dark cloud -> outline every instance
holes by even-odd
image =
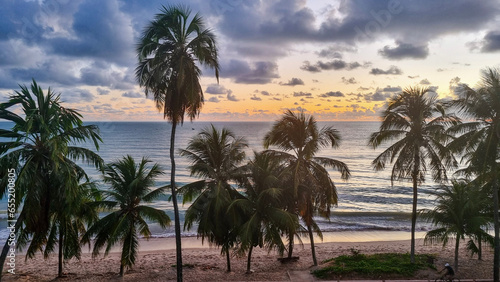
[[[380,90],[384,92],[398,92],[402,91],[402,88],[399,86],[393,87],[389,85],[381,89]]]
[[[342,82],[345,84],[357,84],[357,82],[354,77],[349,78],[347,79],[344,77],[342,77]]]
[[[285,83],[281,83],[280,81],[280,85],[289,86],[304,85],[304,83],[302,79],[298,78],[292,78],[292,79]]]
[[[300,91],[301,92],[295,92],[293,93],[293,97],[311,97],[312,95],[312,93]]]
[[[270,93],[267,91],[261,91],[260,93],[265,96],[270,96]]]
[[[312,64],[308,61],[304,61],[302,66],[300,68],[303,70],[311,72],[320,72],[323,70],[352,70],[361,67],[366,67],[372,64],[368,62],[361,64],[358,62],[353,62],[349,63],[343,60],[333,60],[331,61],[319,61],[314,65],[310,65]]]
[[[378,51],[380,55],[390,60],[414,59],[425,59],[429,54],[429,49],[427,44],[423,45],[415,45],[407,43],[400,42],[396,42],[397,46],[395,47],[386,46],[382,49]]]
[[[221,101],[216,97],[210,97],[207,101],[209,102],[218,103]]]
[[[482,41],[476,42],[471,42],[467,44],[471,50],[473,50],[477,49],[482,52],[486,53],[491,52],[495,52],[500,51],[500,31],[489,31],[484,37]]]
[[[262,101],[262,99],[256,95],[255,94],[251,97],[250,98],[251,100],[258,101]]]
[[[130,91],[122,93],[121,97],[132,98],[144,98],[145,96],[140,93],[132,91]]]
[[[228,101],[232,101],[235,102],[240,101],[234,94],[233,95],[231,90],[230,89],[227,93],[227,99]]]
[[[208,85],[205,91],[205,93],[210,94],[226,94],[228,93],[228,89],[226,89],[223,85],[217,84],[211,84],[209,85]]]
[[[337,49],[333,47],[328,47],[330,48],[324,49],[322,50],[317,53],[319,55],[317,56],[323,57],[335,59],[342,59],[342,57],[343,57],[341,53],[337,51]]]
[[[395,66],[391,66],[389,69],[385,70],[383,70],[379,68],[372,68],[370,72],[369,73],[373,75],[400,75],[403,73],[401,69],[399,67]]]
[[[93,94],[89,91],[84,89],[70,89],[61,93],[61,101],[68,103],[93,102],[94,98],[95,98]]]
[[[278,71],[278,67],[275,62],[271,62],[261,61],[253,63],[249,63],[245,61],[239,60],[231,60],[226,64],[221,67],[221,77],[232,78],[236,83],[249,84],[265,84],[271,82],[275,78],[279,78]]]
[[[426,85],[430,85],[431,84],[428,79],[424,79],[420,81],[419,84]]]
[[[110,90],[97,87],[99,88],[96,89],[99,95],[108,95],[110,92]]]
[[[338,91],[329,91],[331,92],[327,92],[319,95],[319,97],[325,98],[330,97],[343,97],[345,96],[342,92]]]

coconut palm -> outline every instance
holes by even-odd
[[[475,174],[484,178],[488,178],[492,188],[493,211],[499,211],[498,186],[498,160],[500,156],[499,150],[500,138],[500,70],[492,68],[487,68],[482,71],[481,81],[476,89],[471,88],[466,85],[462,85],[458,90],[458,99],[453,103],[466,118],[473,121],[454,126],[450,132],[461,134],[454,142],[450,144],[450,147],[459,152],[464,152],[464,157],[468,163],[469,172]],[[500,278],[500,228],[498,212],[494,212],[494,281],[498,282]]]
[[[229,208],[230,213],[232,214],[233,209],[239,209],[245,216],[245,220],[240,229],[240,239],[241,243],[240,250],[244,252],[248,250],[247,269],[247,273],[251,273],[251,257],[253,248],[258,246],[269,251],[276,249],[281,256],[286,248],[282,238],[286,231],[295,229],[298,225],[298,221],[297,216],[282,209],[283,205],[282,201],[285,190],[282,186],[281,178],[285,172],[281,163],[270,154],[260,153],[255,153],[254,160],[250,161],[246,168],[249,171],[243,185],[246,197],[241,199],[237,199],[232,202]]]
[[[182,281],[182,262],[180,221],[176,195],[174,150],[176,128],[179,123],[183,123],[185,113],[192,120],[199,114],[203,101],[203,93],[199,78],[202,72],[196,63],[215,69],[215,75],[218,81],[219,67],[215,36],[210,30],[206,29],[202,17],[197,14],[191,17],[191,11],[187,7],[179,6],[163,6],[160,13],[156,15],[143,32],[137,48],[139,63],[136,69],[136,76],[141,87],[145,89],[146,96],[152,96],[156,104],[158,110],[163,112],[164,116],[172,123],[170,141],[171,181],[172,198],[174,209],[177,258],[177,275],[178,281]]]
[[[452,181],[452,186],[444,186],[439,190],[433,194],[436,196],[436,205],[434,209],[421,210],[420,215],[431,222],[438,228],[428,232],[425,237],[425,242],[442,242],[444,247],[447,244],[450,238],[455,238],[455,246],[454,269],[458,271],[458,255],[460,241],[471,235],[480,234],[486,237],[489,235],[480,228],[486,226],[490,222],[489,215],[483,212],[484,207],[480,204],[485,203],[482,197],[477,197],[478,191],[463,181]]]
[[[60,101],[60,95],[55,94],[50,88],[46,95],[34,79],[30,88],[21,85],[21,91],[16,91],[7,102],[0,104],[0,118],[14,123],[10,130],[0,130],[0,137],[8,139],[0,144],[0,185],[5,188],[0,191],[0,197],[4,197],[7,191],[8,169],[14,169],[17,173],[15,185],[16,213],[22,202],[22,208],[17,219],[15,230],[16,234],[21,228],[26,234],[37,235],[47,234],[50,228],[51,216],[56,212],[62,212],[56,209],[55,203],[64,203],[69,195],[78,194],[78,174],[84,174],[83,170],[73,161],[82,160],[97,167],[101,165],[102,159],[90,149],[77,146],[79,142],[91,141],[97,150],[101,141],[98,132],[98,128],[94,125],[83,125],[80,114],[74,110],[63,107]],[[0,259],[0,276],[9,247],[6,241]],[[20,108],[22,115],[17,114],[15,108]]]
[[[415,227],[417,215],[417,205],[418,185],[425,181],[425,175],[429,167],[434,181],[443,181],[447,180],[446,168],[456,167],[457,163],[452,153],[445,145],[450,138],[445,131],[448,126],[458,123],[458,119],[453,115],[446,113],[444,108],[437,100],[436,95],[430,94],[428,88],[411,87],[406,89],[401,93],[391,98],[386,109],[382,115],[382,123],[378,132],[372,133],[368,144],[376,148],[385,143],[393,141],[395,142],[373,160],[372,164],[376,171],[385,169],[387,163],[394,163],[391,174],[391,185],[395,181],[408,180],[413,183],[413,193],[411,233],[411,263],[415,262]]]
[[[314,265],[317,265],[313,235],[314,230],[321,238],[322,234],[313,217],[316,213],[327,218],[330,216],[331,206],[337,204],[337,194],[336,187],[325,167],[330,167],[340,172],[342,179],[347,180],[350,176],[350,171],[345,163],[331,158],[315,156],[321,148],[330,147],[335,148],[339,146],[340,138],[338,131],[329,126],[319,129],[313,116],[308,116],[302,112],[296,113],[289,110],[273,125],[271,130],[265,135],[264,146],[267,150],[270,146],[275,146],[282,151],[271,150],[267,151],[285,163],[291,179],[291,191],[292,198],[287,210],[300,216],[307,228],[311,244],[311,248]],[[288,254],[291,259],[293,248],[293,233],[289,231],[289,247]]]
[[[123,276],[126,267],[131,267],[135,264],[139,244],[138,235],[148,238],[152,235],[146,220],[157,222],[163,229],[170,224],[170,219],[164,211],[142,204],[143,202],[150,203],[163,194],[166,186],[151,190],[156,178],[163,173],[157,163],[148,168],[150,161],[144,157],[138,164],[129,154],[122,159],[107,165],[103,169],[104,177],[104,183],[110,184],[110,189],[102,192],[108,198],[100,203],[98,203],[112,211],[91,226],[85,235],[83,241],[88,243],[94,235],[95,239],[92,255],[96,257],[105,245],[105,256],[119,240],[122,244],[122,249],[120,263],[120,276]]]
[[[230,130],[224,129],[218,130],[213,125],[203,130],[191,139],[186,149],[180,151],[180,155],[188,158],[192,163],[189,167],[192,176],[203,178],[202,180],[183,186],[180,190],[184,197],[184,202],[195,199],[186,212],[185,221],[185,228],[189,230],[195,222],[198,223],[198,235],[204,240],[221,247],[221,253],[226,254],[227,266],[227,272],[231,271],[230,258],[230,249],[234,247],[237,239],[240,216],[231,217],[227,216],[227,210],[232,201],[243,196],[229,183],[240,178],[241,174],[239,165],[244,161],[246,155],[244,151],[247,145],[244,139],[236,137]]]

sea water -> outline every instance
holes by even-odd
[[[338,197],[338,205],[333,207],[330,219],[315,217],[317,223],[324,232],[352,231],[359,232],[382,232],[387,235],[387,231],[409,232],[412,203],[412,184],[408,182],[391,182],[390,173],[392,166],[388,164],[385,171],[374,171],[372,161],[386,148],[388,144],[375,149],[367,145],[370,134],[378,130],[379,122],[363,122],[359,121],[347,122],[333,121],[335,122],[318,122],[319,127],[331,126],[339,131],[342,139],[339,148],[323,148],[317,156],[333,158],[345,162],[351,171],[351,178],[347,181],[341,180],[339,172],[329,168],[331,177],[337,187]],[[171,124],[166,122],[87,122],[87,124],[98,124],[103,142],[99,146],[99,155],[107,162],[116,161],[129,154],[138,161],[143,157],[147,157],[152,161],[159,164],[165,173],[158,178],[155,186],[160,187],[170,183],[170,162],[169,153]],[[272,122],[213,122],[217,129],[226,128],[234,132],[236,136],[244,137],[248,144],[246,154],[248,159],[253,158],[253,152],[263,150],[263,136],[272,128]],[[201,130],[208,127],[212,123],[195,121],[176,128],[176,150],[185,148],[191,138]],[[431,192],[439,188],[438,184],[432,182],[431,176],[427,174],[425,183],[419,186],[418,209],[433,208],[434,200]],[[189,161],[176,153],[176,181],[178,187],[199,179],[191,177],[188,169]],[[166,211],[173,220],[173,210],[169,192],[150,204],[154,207]],[[7,235],[6,224],[6,198],[0,200],[0,241],[4,241]],[[152,223],[151,227],[154,237],[174,237],[173,225],[164,230]],[[102,175],[96,170],[82,163],[91,179],[100,181]],[[428,223],[417,221],[417,231],[427,231],[433,227]],[[182,199],[179,197],[180,216],[183,221],[185,210],[189,207],[189,203],[182,205]],[[183,230],[183,236],[196,236],[196,225],[190,230]],[[9,128],[12,124],[0,121],[0,128]],[[91,143],[78,145],[94,149]],[[101,183],[102,190],[109,188]]]

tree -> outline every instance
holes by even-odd
[[[16,222],[15,230],[16,234],[22,229],[25,234],[36,236],[43,236],[49,232],[52,215],[62,212],[56,204],[63,203],[73,195],[78,194],[78,187],[79,175],[86,177],[84,170],[73,162],[80,159],[99,168],[103,160],[91,150],[76,145],[90,140],[97,150],[101,141],[96,125],[83,125],[80,114],[76,111],[62,106],[60,100],[60,95],[56,94],[49,88],[46,95],[34,79],[29,90],[26,86],[20,86],[22,91],[16,91],[7,102],[0,104],[0,118],[13,122],[11,130],[0,130],[0,137],[8,139],[0,144],[0,185],[5,188],[0,191],[0,197],[4,197],[7,193],[8,171],[14,169],[17,174],[15,185],[15,212],[23,205]],[[6,240],[0,259],[0,276],[9,247]],[[16,114],[16,108],[20,108],[22,115]]]
[[[465,239],[465,236],[473,236],[479,234],[486,238],[489,235],[480,228],[486,226],[490,222],[489,215],[484,213],[482,204],[484,201],[482,197],[477,197],[479,191],[470,186],[465,181],[452,181],[452,186],[444,186],[438,191],[433,193],[436,197],[436,205],[434,209],[422,210],[420,215],[432,223],[439,228],[426,232],[425,241],[431,243],[438,242],[442,242],[444,247],[452,236],[455,238],[455,246],[454,269],[458,272],[458,255],[460,240]]]
[[[375,148],[384,143],[395,140],[396,141],[373,160],[372,164],[376,171],[385,169],[387,163],[394,163],[391,174],[391,184],[399,180],[410,180],[413,184],[412,220],[411,227],[411,263],[415,262],[415,228],[417,213],[417,205],[418,185],[425,181],[425,176],[429,164],[433,181],[443,181],[447,180],[446,168],[457,167],[457,163],[452,153],[444,144],[451,138],[445,131],[448,126],[459,123],[455,115],[447,114],[442,104],[438,103],[436,96],[430,94],[428,88],[406,88],[402,93],[391,98],[386,109],[382,115],[382,123],[378,132],[372,133],[368,143]]]
[[[450,132],[460,134],[450,145],[450,148],[458,152],[464,153],[464,157],[468,163],[468,171],[483,178],[488,178],[492,188],[492,193],[494,221],[494,281],[498,282],[500,278],[500,228],[498,212],[499,208],[498,189],[498,167],[500,136],[500,70],[492,68],[487,68],[482,71],[482,78],[477,89],[473,89],[466,85],[462,85],[458,90],[458,99],[455,100],[452,105],[458,108],[460,113],[466,118],[473,121],[463,123],[451,128]]]
[[[244,252],[248,250],[247,273],[251,273],[251,257],[253,248],[258,246],[269,251],[275,249],[282,255],[286,248],[282,238],[286,231],[295,229],[298,225],[298,220],[296,215],[283,210],[283,194],[285,190],[282,186],[281,178],[284,169],[280,162],[270,154],[260,153],[255,153],[254,160],[250,161],[246,167],[247,173],[242,185],[245,189],[245,198],[233,200],[228,210],[239,209],[245,216],[245,220],[240,229],[239,235],[241,243],[240,250]]]
[[[192,177],[193,175],[204,179],[184,186],[180,190],[184,197],[184,203],[196,198],[187,210],[185,217],[185,228],[190,229],[194,222],[198,223],[197,233],[203,240],[207,239],[210,244],[221,246],[221,253],[226,254],[227,266],[227,271],[231,272],[230,257],[230,249],[234,247],[237,239],[240,216],[231,217],[227,216],[227,210],[232,201],[243,197],[229,182],[235,181],[241,177],[241,171],[239,166],[244,160],[246,155],[244,151],[247,145],[244,139],[236,137],[230,130],[224,129],[218,130],[212,125],[203,130],[190,140],[186,149],[180,151],[180,155],[188,158],[192,163],[189,167]]]
[[[182,282],[182,266],[181,233],[175,179],[175,135],[177,125],[183,123],[185,113],[192,120],[199,114],[203,101],[203,93],[199,78],[202,72],[196,63],[215,69],[215,75],[218,82],[219,68],[215,36],[209,29],[205,29],[203,18],[197,14],[192,17],[190,9],[182,6],[163,6],[160,13],[149,24],[144,31],[137,47],[137,52],[139,60],[139,64],[136,69],[136,76],[141,87],[144,87],[146,96],[152,96],[159,111],[163,111],[164,117],[168,119],[172,124],[170,142],[171,180],[172,199],[174,208],[177,260],[177,280]]]
[[[329,126],[319,129],[313,116],[309,116],[301,112],[297,114],[289,110],[273,125],[271,130],[265,135],[264,146],[267,150],[270,146],[276,146],[283,151],[270,150],[267,152],[287,164],[287,169],[292,180],[292,199],[287,210],[300,216],[307,228],[309,234],[314,265],[317,265],[313,235],[313,231],[322,236],[321,231],[315,222],[313,217],[316,213],[327,218],[330,216],[331,206],[337,204],[337,194],[336,187],[330,177],[329,173],[324,167],[330,167],[340,172],[342,179],[347,180],[350,176],[350,171],[345,163],[331,158],[315,156],[321,148],[330,146],[334,148],[339,147],[340,137],[338,131]],[[289,258],[292,254],[294,234],[290,230],[289,235]]]
[[[150,168],[146,167],[151,161],[143,157],[140,163],[136,163],[132,156],[128,155],[122,159],[107,165],[103,169],[103,175],[104,183],[110,184],[110,189],[102,192],[108,199],[98,203],[112,211],[91,226],[85,235],[83,241],[88,244],[94,235],[95,240],[92,254],[95,258],[106,244],[105,255],[109,254],[110,248],[119,241],[123,243],[120,264],[120,276],[123,276],[126,267],[131,267],[135,264],[139,243],[138,238],[139,234],[147,238],[151,236],[147,220],[156,222],[163,228],[170,224],[170,219],[165,212],[140,203],[144,202],[149,203],[163,194],[166,187],[162,187],[152,190],[155,178],[163,173],[156,163]]]

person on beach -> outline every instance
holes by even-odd
[[[440,271],[438,272],[440,273],[446,270],[446,273],[441,277],[444,278],[445,278],[451,282],[454,277],[454,273],[455,275],[453,268],[448,264],[450,263],[445,263],[445,267]]]

